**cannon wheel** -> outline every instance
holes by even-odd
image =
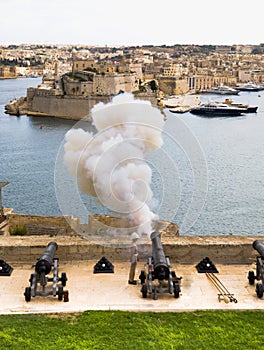
[[[58,300],[61,301],[62,301],[63,297],[63,287],[61,284],[58,288],[58,294],[57,292],[58,296]]]
[[[31,298],[31,288],[30,287],[26,287],[25,290],[24,294],[25,298],[26,301],[29,302],[30,302]]]
[[[254,285],[255,278],[254,271],[249,271],[248,273],[248,277],[249,283],[250,285]]]
[[[139,278],[141,282],[142,286],[145,282],[146,280],[146,274],[144,270],[141,270],[141,272],[139,276]]]
[[[180,287],[178,283],[174,283],[174,296],[175,298],[179,298],[180,294]]]
[[[143,283],[141,290],[142,294],[143,299],[144,298],[147,298],[147,287],[146,283]]]
[[[67,273],[63,272],[61,274],[61,280],[62,286],[66,286],[67,278],[66,274]]]
[[[258,283],[256,286],[256,291],[258,298],[262,298],[263,296],[263,285],[262,283]]]

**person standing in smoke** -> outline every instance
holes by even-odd
[[[131,256],[130,260],[131,264],[130,267],[129,278],[128,283],[131,284],[136,285],[137,283],[138,282],[134,279],[135,277],[135,273],[137,264],[138,254],[137,245],[137,241],[139,238],[138,234],[135,232],[134,231],[131,235],[132,244],[131,251]]]

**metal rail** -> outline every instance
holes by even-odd
[[[226,301],[224,302],[227,303],[232,302],[236,303],[238,302],[236,298],[235,299],[234,294],[231,294],[228,290],[214,273],[206,273],[206,275],[208,278],[217,289],[219,291],[218,298],[219,302],[222,300]]]

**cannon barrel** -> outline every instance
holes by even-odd
[[[264,245],[261,241],[257,240],[255,240],[252,245],[253,245],[253,248],[258,251],[258,252],[264,260]]]
[[[50,242],[46,248],[46,249],[40,258],[37,262],[35,267],[35,271],[39,274],[44,273],[46,276],[51,271],[56,250],[57,250],[58,246],[56,242]]]
[[[160,280],[168,279],[169,277],[170,271],[163,248],[161,240],[160,233],[158,232],[152,232],[150,237],[152,241],[152,253],[153,259],[154,273],[156,278]]]

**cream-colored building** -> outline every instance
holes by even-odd
[[[74,59],[72,69],[73,77],[65,76],[64,79],[64,88],[67,95],[77,95],[86,96],[97,95],[101,96],[108,95],[115,95],[121,92],[131,92],[138,91],[140,82],[143,77],[141,63],[132,63],[129,61],[123,60],[120,62],[115,62],[107,61],[99,63],[92,59],[82,60]]]
[[[7,78],[11,78],[16,76],[16,74],[15,67],[13,66],[0,66],[0,77]]]
[[[96,96],[115,95],[121,92],[133,92],[139,90],[139,82],[135,74],[111,74],[99,75],[95,74],[90,76],[85,82],[83,79],[78,80],[72,79],[66,75],[63,79],[64,83],[64,90],[66,95],[85,96]]]
[[[83,71],[87,69],[95,69],[96,65],[94,60],[92,59],[83,60],[81,59],[74,59],[73,62],[72,68],[72,72],[75,73],[77,71]]]
[[[120,74],[116,75],[110,74],[112,75],[107,75],[103,76],[97,75],[94,76],[93,87],[93,94],[96,95],[115,95],[121,92],[131,92],[138,91],[139,89],[139,82],[135,74]]]
[[[165,65],[164,64],[163,71],[162,75],[165,77],[178,77],[182,76],[183,70],[182,71],[182,66],[181,64],[177,64],[173,63],[175,64]]]
[[[237,84],[237,78],[231,75],[230,76],[226,75],[194,75],[196,76],[189,77],[188,80],[189,89],[191,90],[200,91],[205,91],[217,86],[221,85],[234,86]]]
[[[174,77],[166,77],[162,76],[157,79],[158,80],[159,88],[164,94],[173,95],[184,94],[188,92],[189,90],[187,79],[181,79]]]
[[[247,82],[251,81],[257,84],[262,83],[264,82],[264,70],[255,70],[247,69],[245,70],[239,70],[238,74],[240,83],[241,82]]]

